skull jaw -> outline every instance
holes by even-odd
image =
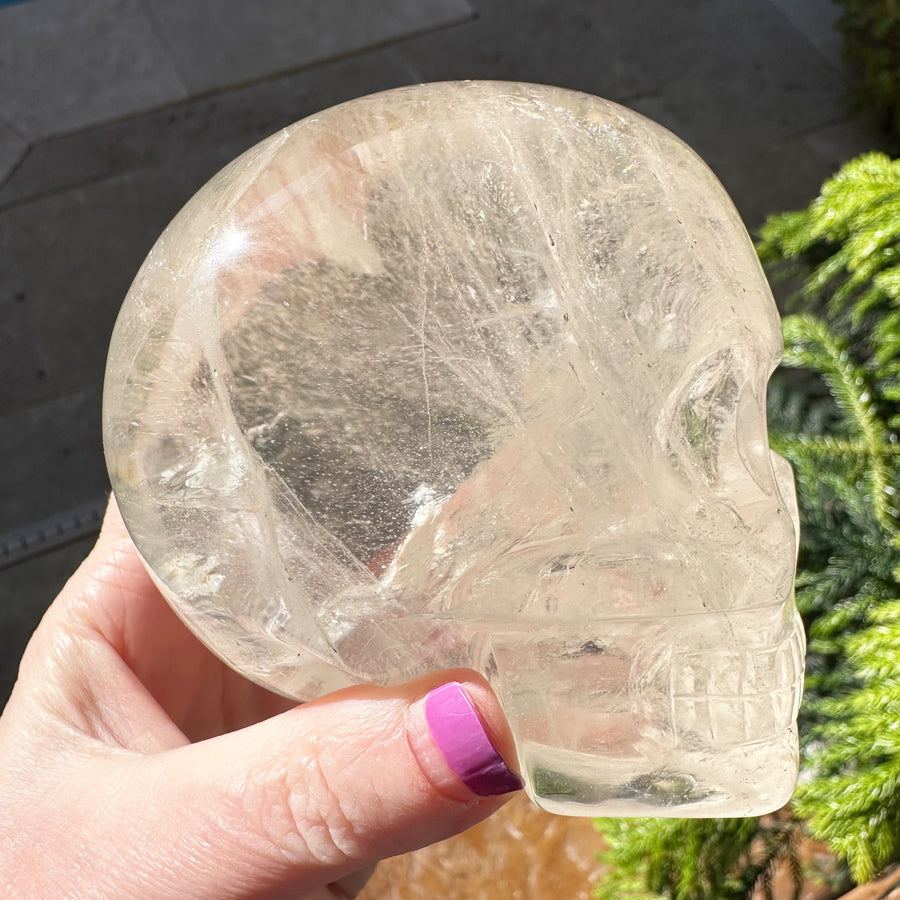
[[[796,714],[802,687],[804,634],[792,601],[763,608],[674,617],[609,620],[597,624],[594,638],[585,640],[585,629],[554,627],[536,635],[492,634],[486,671],[510,721],[527,792],[538,805],[556,814],[618,816],[690,817],[762,815],[782,807],[796,784],[798,765]]]
[[[785,805],[795,785],[798,765],[796,714],[802,685],[803,631],[791,600],[763,608],[653,618],[641,617],[562,623],[516,632],[431,617],[404,617],[386,635],[384,623],[355,621],[342,637],[333,634],[337,658],[328,659],[273,640],[259,644],[251,660],[245,640],[243,674],[273,691],[306,700],[360,682],[397,683],[433,670],[467,665],[485,674],[501,701],[512,730],[525,789],[537,805],[555,814],[585,816],[709,817],[762,815]],[[210,622],[188,609],[160,582],[171,603],[209,646],[223,647],[224,635],[208,631]],[[379,674],[360,668],[374,641],[383,645],[386,671]]]
[[[796,727],[791,726],[775,737],[715,752],[708,748],[672,752],[663,763],[644,758],[600,758],[527,742],[518,748],[527,792],[536,804],[551,813],[578,816],[684,818],[757,816],[776,811],[789,801],[797,780],[798,746]]]

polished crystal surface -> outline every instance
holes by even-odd
[[[136,278],[115,328],[105,386],[104,438],[114,492],[136,543],[164,594],[190,627],[235,669],[277,691],[304,700],[356,682],[395,683],[434,669],[470,665],[489,678],[509,717],[529,792],[547,810],[584,815],[748,815],[772,810],[788,800],[798,769],[795,720],[802,680],[803,636],[792,597],[797,521],[790,468],[768,450],[764,409],[766,384],[781,350],[779,318],[748,238],[723,188],[694,153],[661,127],[613,103],[561,89],[520,84],[464,82],[410,87],[356,100],[302,121],[249,150],[206,185],[164,232]]]

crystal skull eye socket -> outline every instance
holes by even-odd
[[[540,806],[575,815],[752,815],[775,809],[788,799],[797,773],[796,711],[802,682],[803,636],[792,598],[797,518],[790,471],[767,447],[765,385],[781,351],[778,316],[746,233],[723,189],[696,155],[668,132],[625,108],[586,95],[529,84],[461,82],[410,87],[356,100],[297,123],[247,152],[208,183],[165,230],[135,279],[113,334],[104,392],[104,441],[114,492],[135,544],[162,592],[191,629],[233,668],[271,689],[304,700],[357,682],[395,683],[435,669],[470,665],[489,678],[510,720],[527,789]]]

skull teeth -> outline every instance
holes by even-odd
[[[676,654],[673,667],[674,677],[672,711],[673,729],[681,738],[690,736],[719,744],[760,740],[791,727],[795,717],[803,668],[802,635],[796,634],[777,645],[745,651],[726,650]]]

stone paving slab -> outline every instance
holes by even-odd
[[[100,422],[101,394],[99,385],[24,409],[4,417],[0,429],[0,457],[3,461],[2,480],[4,487],[4,500],[0,507],[0,534],[19,530],[28,524],[48,518],[101,496],[108,490],[108,480],[102,454]]]
[[[29,143],[27,137],[16,129],[12,125],[0,118],[0,185],[8,174],[25,154]]]
[[[471,19],[473,10],[466,0],[381,0],[377,3],[341,0],[153,0],[42,0],[0,7],[0,185],[22,156],[29,141],[34,142],[177,102],[201,94],[307,66],[424,31]]]
[[[79,506],[61,513],[55,513],[46,519],[30,523],[24,528],[0,534],[0,571],[18,564],[37,555],[44,554],[74,540],[97,534],[103,521],[109,496],[105,493]]]
[[[782,12],[800,33],[804,35],[823,56],[836,67],[845,69],[841,36],[837,26],[842,10],[836,2],[823,2],[823,0],[771,0],[774,6]]]
[[[41,347],[47,356],[48,395],[58,396],[90,386],[99,385],[103,377],[107,347],[117,311],[136,272],[157,237],[181,206],[186,192],[200,185],[192,181],[185,189],[182,179],[190,178],[189,166],[174,171],[140,170],[50,196],[7,210],[13,253],[24,278],[27,300]]]
[[[470,19],[474,12],[466,0],[379,0],[362,4],[357,0],[255,0],[145,0],[144,6],[166,44],[189,92],[193,95],[338,57],[418,32]]]
[[[389,47],[342,59],[301,72],[288,74],[211,96],[192,99],[171,107],[77,133],[46,140],[34,146],[18,168],[0,188],[0,208],[18,207],[43,196],[67,192],[76,188],[136,171],[158,170],[181,185],[183,203],[206,180],[242,152],[283,127],[317,111],[363,94],[411,83],[411,69],[398,51]],[[190,180],[183,177],[186,168],[194,174]]]
[[[642,71],[639,91],[664,97],[668,122],[664,122],[704,156],[713,152],[739,158],[752,149],[775,146],[797,134],[830,123],[847,115],[842,103],[843,85],[839,71],[798,34],[782,14],[769,3],[748,3],[738,0],[706,4],[690,40],[680,41],[652,74]],[[675,21],[660,22],[661,28],[675,29]]]
[[[187,92],[170,56],[138,0],[41,0],[0,8],[0,115],[32,140],[85,127],[120,116],[183,99]]]
[[[804,159],[797,143],[851,119],[843,102],[846,85],[842,69],[828,61],[774,3],[737,0],[685,0],[676,4],[639,0],[626,4],[568,3],[564,12],[554,12],[548,3],[522,3],[493,0],[480,4],[477,26],[463,26],[400,44],[397,49],[423,81],[460,77],[491,78],[502,77],[558,84],[615,100],[651,116],[687,141],[718,173],[750,228],[756,228],[768,213],[807,202],[834,167],[834,156],[821,147]],[[879,146],[880,136],[871,124],[853,118],[858,127],[841,142],[847,158]],[[807,0],[830,12],[832,0]],[[552,33],[552,41],[534,38],[544,32]],[[512,18],[518,23],[514,33],[507,26]],[[781,149],[786,153],[783,163],[776,163]]]
[[[832,174],[845,162],[864,151],[875,148],[867,139],[872,132],[853,119],[845,119],[806,134],[795,135],[774,146],[763,144],[752,148],[742,158],[711,153],[707,161],[731,191],[742,198],[741,212],[754,233],[770,213],[804,208],[815,195],[821,182]],[[785,295],[779,285],[772,285],[778,299]],[[793,179],[784,178],[786,172],[794,173]]]
[[[7,216],[0,214],[0,410],[7,410],[33,402],[46,392],[47,359],[38,339],[31,303],[27,302],[24,279],[12,251]]]
[[[49,602],[59,591],[93,546],[96,537],[90,536],[58,548],[52,552],[29,559],[13,567],[0,571],[0,660],[0,712],[5,703],[17,676],[20,658],[30,636],[39,622]]]

